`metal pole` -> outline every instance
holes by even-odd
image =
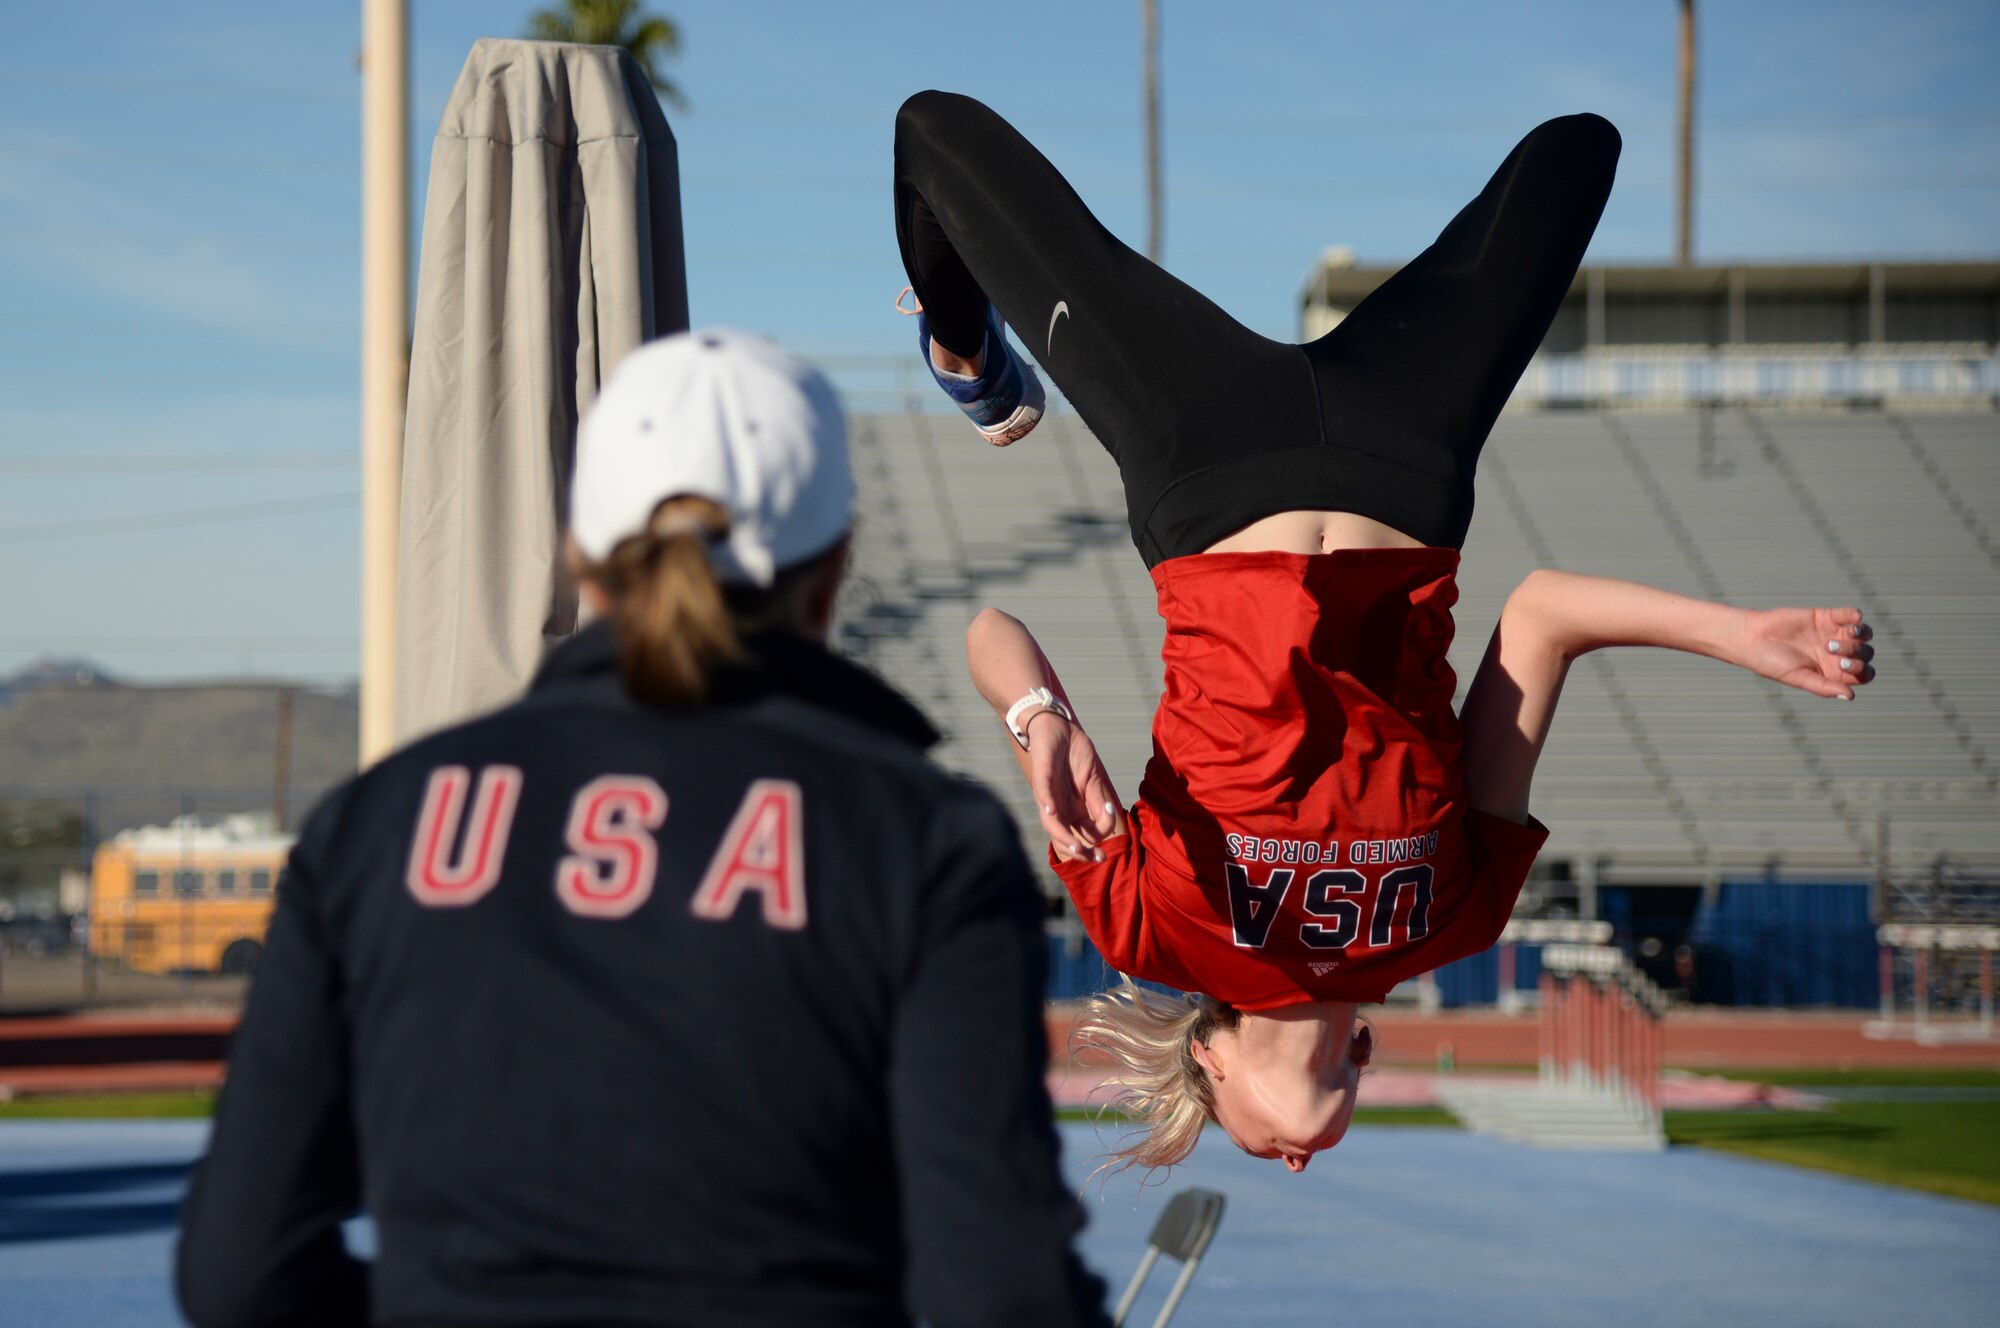
[[[1693,108],[1695,73],[1695,26],[1693,0],[1680,0],[1679,41],[1677,226],[1676,231],[1676,259],[1681,266],[1691,263],[1691,211],[1693,139]]]
[[[182,799],[181,830],[179,864],[174,876],[174,892],[178,902],[179,929],[180,935],[178,963],[180,987],[184,993],[190,988],[192,980],[190,894],[187,883],[191,871],[192,841],[197,823],[193,794],[184,793]]]
[[[1600,349],[1607,343],[1605,271],[1602,267],[1594,266],[1585,270],[1586,292],[1586,348],[1593,350]]]
[[[1191,1283],[1200,1261],[1199,1257],[1184,1264],[1161,1309],[1154,1323],[1154,1328],[1164,1328],[1169,1322]]]
[[[1879,925],[1890,921],[1889,844],[1889,821],[1886,813],[1877,817],[1874,871],[1871,881],[1871,920]]]
[[[288,789],[291,765],[291,748],[294,693],[290,687],[282,687],[278,690],[276,711],[273,792],[273,815],[276,831],[284,831],[288,815]]]
[[[1990,1039],[1993,1035],[1994,1015],[1993,950],[1983,949],[1980,955],[1979,993],[1980,997],[1980,1029],[1982,1036]]]
[[[362,583],[360,761],[364,767],[388,752],[394,741],[395,621],[403,430],[408,371],[409,166],[408,0],[363,0],[362,358]]]
[[[1929,1002],[1929,950],[1919,947],[1913,953],[1913,968],[1915,992],[1915,1022],[1920,1034],[1928,1026]]]
[[[1556,1059],[1556,982],[1553,974],[1544,967],[1538,981],[1539,993],[1537,1028],[1538,1034],[1538,1059],[1541,1083],[1545,1087],[1554,1082]]]
[[[97,825],[96,792],[88,789],[84,796],[83,852],[86,886],[84,911],[87,922],[83,932],[83,955],[82,978],[83,998],[88,1003],[94,1003],[97,990],[96,956],[92,936],[97,923],[97,897],[95,871],[95,853],[97,845]]]
[[[1157,0],[1142,0],[1144,106],[1148,208],[1147,257],[1156,264],[1161,261],[1163,246],[1163,218],[1161,172],[1160,104],[1158,67],[1159,45],[1159,17]]]
[[[1578,978],[1573,974],[1562,977],[1562,1006],[1564,1015],[1561,1032],[1563,1073],[1565,1082],[1572,1086],[1580,1085],[1583,1079],[1581,1046],[1582,1006]]]
[[[1159,1248],[1149,1244],[1140,1264],[1112,1313],[1113,1325],[1122,1325],[1159,1255]]]

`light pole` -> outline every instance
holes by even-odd
[[[361,361],[362,479],[360,764],[365,767],[388,752],[394,742],[397,572],[404,416],[408,376],[409,93],[407,0],[363,0],[362,354]]]
[[[1686,265],[1692,262],[1691,208],[1692,204],[1693,106],[1695,75],[1695,25],[1693,0],[1679,0],[1677,163],[1678,167],[1676,253],[1677,264]]]
[[[1142,0],[1143,82],[1147,193],[1148,203],[1147,257],[1156,264],[1161,261],[1163,244],[1159,78],[1158,67],[1159,45],[1159,17],[1157,0]]]

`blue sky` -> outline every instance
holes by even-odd
[[[145,680],[257,672],[334,682],[357,673],[359,4],[104,3],[21,6],[0,63],[0,675],[41,654],[83,655]],[[1671,246],[1674,3],[1162,2],[1168,265],[1260,332],[1292,336],[1298,292],[1317,253],[1344,242],[1366,261],[1400,261],[1422,248],[1528,126],[1553,114],[1596,109],[1625,132],[1620,180],[1591,252],[1595,260],[1657,260]],[[672,116],[680,142],[693,317],[762,331],[809,355],[905,354],[910,327],[887,309],[901,281],[887,205],[894,107],[918,87],[941,86],[985,98],[1036,141],[1116,233],[1143,242],[1137,0],[975,5],[968,36],[915,4],[658,0],[686,37],[673,71],[692,105]],[[1702,7],[1698,257],[1991,256],[2000,246],[2000,5],[1959,0],[1772,2]],[[519,33],[531,3],[413,0],[413,199],[421,206],[431,130],[473,39]]]

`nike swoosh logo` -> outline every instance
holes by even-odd
[[[1052,342],[1054,329],[1058,320],[1069,315],[1069,311],[1066,301],[1059,301],[1056,305],[1049,320],[1048,331],[1046,340],[1047,352],[1052,353]]]

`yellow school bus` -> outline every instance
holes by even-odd
[[[257,966],[273,905],[276,882],[295,837],[278,831],[270,814],[254,813],[226,817],[209,825],[190,815],[165,824],[122,831],[98,849],[93,862],[89,935],[92,954],[136,971],[155,973],[190,971],[248,974]]]

